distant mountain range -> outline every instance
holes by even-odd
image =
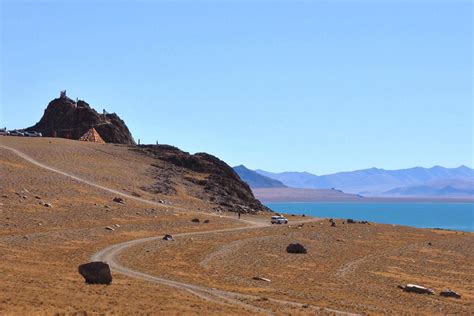
[[[373,168],[318,176],[307,172],[290,172],[274,173],[258,169],[254,171],[265,177],[280,181],[284,185],[294,188],[327,189],[334,188],[349,193],[367,196],[374,196],[433,197],[474,197],[474,170],[463,165],[457,168],[445,168],[438,165],[431,168],[414,167],[409,169],[391,170]],[[265,188],[263,181],[258,188]],[[248,175],[241,178],[247,182]]]
[[[465,197],[474,196],[474,181],[454,179],[449,179],[445,180],[440,180],[432,181],[422,185],[397,188],[387,191],[383,194],[390,196],[418,196],[457,197]]]
[[[286,186],[280,181],[267,177],[247,168],[242,165],[233,167],[242,180],[246,182],[251,187],[254,194],[260,201],[267,202],[283,202],[304,201],[308,202],[313,201],[359,201],[362,197],[357,195],[345,193],[339,190],[331,189],[318,189],[296,188],[290,188]]]
[[[260,174],[254,171],[249,169],[242,165],[238,165],[240,166],[233,167],[243,181],[245,181],[252,188],[284,188],[286,187],[281,181],[270,178],[266,176]]]

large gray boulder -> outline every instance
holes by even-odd
[[[85,264],[80,265],[78,269],[79,273],[83,276],[87,284],[104,284],[109,285],[112,281],[112,277],[110,268],[108,264],[103,262],[90,262]]]

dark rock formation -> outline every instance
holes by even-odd
[[[200,221],[198,218],[194,218],[190,221],[197,223],[201,222]]]
[[[78,139],[91,128],[94,127],[104,141],[109,143],[130,144],[135,144],[131,134],[123,120],[115,113],[109,114],[108,113],[100,114],[92,108],[84,101],[80,100],[76,102],[62,94],[60,98],[52,100],[48,105],[41,120],[37,124],[25,129],[28,131],[35,131],[40,132],[46,137],[56,137]]]
[[[112,282],[112,278],[111,271],[109,265],[103,262],[92,262],[80,265],[78,269],[79,273],[84,277],[86,283],[91,284],[104,284],[108,285]]]
[[[228,165],[219,159],[206,153],[197,153],[193,155],[171,146],[167,145],[141,145],[131,149],[152,157],[157,160],[152,171],[155,178],[160,181],[148,187],[142,187],[143,190],[153,193],[157,193],[171,195],[176,194],[176,189],[178,182],[188,188],[188,193],[193,196],[213,203],[217,205],[217,209],[245,213],[254,213],[260,211],[271,211],[255,198],[248,184],[241,180],[237,173]]]
[[[298,243],[292,243],[287,246],[286,251],[289,253],[302,254],[306,254],[307,252],[307,250],[302,244]]]

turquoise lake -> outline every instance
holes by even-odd
[[[295,214],[304,214],[317,217],[334,218],[351,218],[357,220],[364,220],[381,223],[390,224],[394,224],[424,228],[438,228],[474,232],[474,203],[415,203],[411,202],[379,203],[374,202],[368,203],[360,203],[302,202],[282,203],[266,203],[264,204],[276,212]]]

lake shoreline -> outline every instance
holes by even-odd
[[[474,198],[411,198],[385,197],[362,197],[355,199],[317,199],[299,200],[295,200],[284,198],[259,198],[258,195],[256,197],[263,203],[379,203],[383,202],[392,203],[474,203]]]
[[[360,221],[366,221],[383,224],[403,226],[426,229],[435,229],[464,232],[474,232],[474,203],[452,203],[414,202],[396,203],[384,201],[376,203],[352,202],[343,201],[341,202],[277,202],[265,203],[265,205],[274,211],[280,213],[312,216],[323,218],[334,218],[347,219],[349,218]]]

